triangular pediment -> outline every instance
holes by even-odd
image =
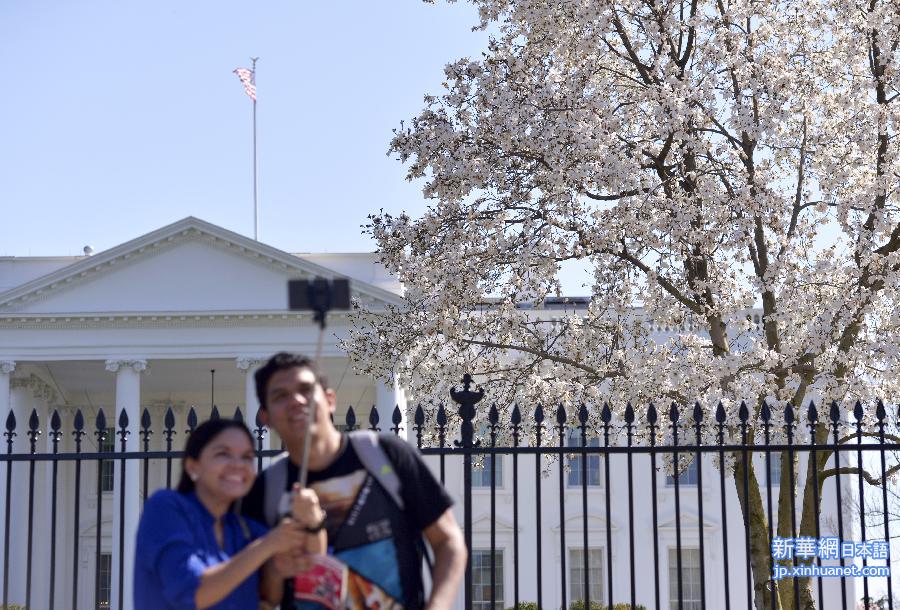
[[[658,525],[658,530],[675,530],[679,527],[683,530],[698,530],[700,523],[699,515],[692,510],[684,510],[684,508],[678,516],[674,511],[664,513],[659,516]],[[703,526],[705,531],[710,531],[718,528],[719,524],[704,514]]]
[[[328,278],[345,277],[330,269],[195,218],[190,217],[93,256],[82,259],[66,267],[0,294],[0,315],[58,315],[88,313],[200,312],[235,311],[285,311],[287,307],[287,279],[321,276]],[[387,304],[399,302],[400,296],[380,288],[354,279],[350,281],[352,295],[365,307],[377,309]]]
[[[606,531],[606,521],[604,517],[592,514],[588,514],[586,520],[582,514],[575,514],[566,518],[565,523],[565,528],[566,532],[581,532],[587,525],[587,531]],[[619,526],[613,518],[610,522],[610,530],[613,532],[619,531]],[[554,525],[551,529],[554,533],[558,533],[561,529],[559,525]]]

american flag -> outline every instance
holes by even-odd
[[[254,82],[254,75],[251,70],[244,68],[238,68],[232,71],[237,75],[244,86],[246,92],[251,99],[256,103],[256,88]]]

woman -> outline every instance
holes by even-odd
[[[217,419],[204,422],[193,431],[187,441],[181,479],[176,490],[160,490],[146,501],[138,530],[136,545],[134,593],[136,610],[243,609],[259,607],[261,592],[263,601],[277,603],[281,598],[283,582],[271,559],[277,555],[296,555],[300,551],[324,553],[325,549],[325,532],[315,535],[308,534],[325,518],[315,493],[308,489],[295,494],[291,518],[287,518],[267,533],[265,527],[232,511],[233,503],[248,492],[255,478],[255,457],[251,435],[244,424],[233,420]]]

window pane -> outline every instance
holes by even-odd
[[[700,558],[699,549],[693,548],[681,548],[681,575],[683,610],[701,610],[700,583]],[[679,610],[678,587],[679,579],[677,557],[677,549],[670,548],[668,553],[669,567],[669,601],[670,610]]]
[[[566,484],[570,487],[582,487],[585,467],[586,463],[586,478],[587,486],[601,486],[600,455],[590,455],[586,456],[578,455],[574,455],[567,458],[569,467]],[[569,429],[567,436],[566,447],[582,447],[581,433],[579,429]],[[599,447],[599,438],[594,436],[587,439],[587,447]]]
[[[572,601],[584,600],[584,587],[585,583],[584,570],[584,553],[583,548],[571,548],[569,552],[569,596]],[[590,600],[598,601],[603,599],[604,581],[602,562],[602,549],[590,547],[588,555],[588,581]]]
[[[111,492],[114,488],[114,463],[111,459],[107,459],[101,465],[101,492]],[[115,452],[115,441],[116,437],[114,428],[106,428],[105,435],[105,439],[100,443],[99,452]]]
[[[769,479],[773,487],[780,486],[781,468],[781,459],[782,455],[779,451],[770,453],[769,466]]]
[[[697,485],[698,477],[697,469],[698,467],[698,463],[695,456],[688,467],[679,474],[679,486],[684,485]],[[674,477],[670,475],[666,475],[666,486],[674,486]]]
[[[100,588],[97,592],[96,606],[97,610],[106,610],[110,607],[111,587],[111,580],[112,576],[111,569],[111,554],[104,553],[100,555],[97,567],[99,574],[99,583]]]
[[[472,553],[473,610],[491,610],[491,554],[490,550],[476,550]],[[498,549],[494,552],[495,572],[495,577],[493,589],[495,600],[494,610],[503,610],[504,606],[503,589],[503,551]]]
[[[503,461],[501,456],[485,456],[482,467],[473,468],[472,473],[472,487],[491,487],[491,482],[492,472],[491,468],[493,463],[495,466],[493,472],[496,479],[496,487],[502,487],[503,483],[502,470]]]

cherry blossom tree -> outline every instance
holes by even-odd
[[[364,372],[394,371],[417,397],[440,396],[466,371],[476,374],[497,401],[634,404],[656,401],[715,406],[721,401],[734,418],[741,400],[758,410],[765,401],[777,414],[788,405],[866,402],[900,394],[900,141],[897,137],[900,118],[900,4],[893,0],[472,0],[492,37],[482,57],[448,64],[443,94],[426,96],[423,112],[397,129],[389,149],[408,165],[409,180],[423,179],[428,208],[412,215],[375,214],[367,225],[383,262],[405,285],[404,304],[381,313],[362,312],[347,347]],[[737,488],[744,519],[751,525],[753,583],[757,608],[770,608],[767,525],[757,474],[737,461],[731,470],[735,481],[751,480],[749,495]],[[544,299],[559,293],[559,266],[569,260],[587,261],[593,270],[587,311],[557,316],[539,314]],[[776,533],[790,537],[789,494],[802,495],[800,534],[811,535],[815,525],[813,469],[792,488],[784,482],[798,461],[784,458]],[[795,607],[791,580],[780,581],[776,605]],[[815,607],[809,579],[800,581],[800,608]],[[661,337],[650,333],[654,323],[678,330]],[[829,430],[821,421],[815,429],[818,442],[827,442]],[[819,459],[818,481],[835,473]]]

